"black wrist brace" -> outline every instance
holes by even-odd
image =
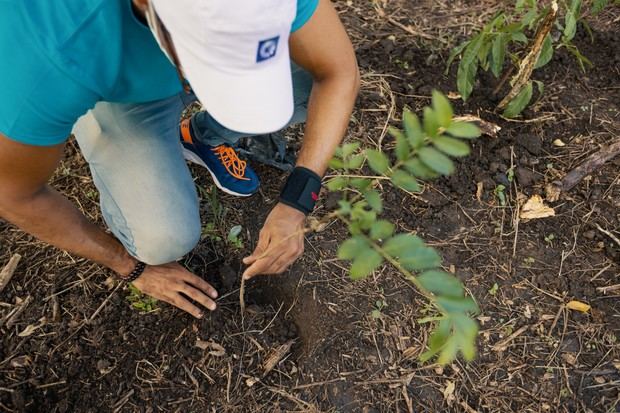
[[[302,167],[296,167],[288,178],[280,194],[280,202],[281,202],[302,212],[307,215],[313,210],[318,199],[321,186],[321,178],[314,172],[309,169]]]

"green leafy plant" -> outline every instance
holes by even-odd
[[[240,225],[235,225],[230,229],[228,233],[227,238],[228,243],[237,249],[242,249],[243,247],[243,243],[241,239],[242,226]]]
[[[158,309],[157,300],[143,293],[136,287],[135,287],[131,282],[128,286],[129,294],[126,298],[131,304],[133,308],[141,312],[150,312],[154,311]]]
[[[460,58],[457,74],[457,87],[464,102],[468,99],[473,91],[479,70],[489,71],[501,81],[494,91],[498,92],[516,68],[521,75],[528,56],[528,45],[532,45],[536,59],[532,61],[530,71],[543,67],[551,61],[554,51],[563,47],[573,54],[583,71],[592,64],[572,42],[576,34],[578,23],[583,21],[582,16],[583,0],[562,1],[564,13],[563,19],[557,17],[557,8],[552,8],[553,4],[542,7],[539,0],[517,0],[513,10],[500,12],[477,33],[468,40],[455,47],[450,54],[447,65],[446,75],[455,58]],[[518,85],[518,91],[505,102],[499,105],[505,117],[512,118],[520,114],[532,100],[535,85],[541,95],[544,91],[543,82],[530,80],[528,75],[522,84]],[[598,13],[613,1],[608,0],[593,1],[591,13]],[[559,35],[554,35],[550,30],[554,24]],[[517,74],[511,82],[512,87],[519,79]],[[510,62],[509,68],[504,72],[505,62]],[[614,4],[620,4],[620,0],[613,0]],[[550,22],[546,17],[552,17]]]
[[[506,188],[503,184],[498,184],[494,190],[494,193],[497,198],[498,199],[501,206],[505,206],[507,201],[505,192]]]
[[[379,299],[381,300],[376,300],[375,304],[375,308],[372,310],[371,315],[372,318],[376,319],[380,318],[382,313],[383,309],[387,307],[387,302],[383,299]]]
[[[423,119],[406,110],[403,115],[403,131],[392,127],[389,133],[395,138],[394,150],[389,154],[377,149],[361,149],[359,143],[346,144],[339,148],[330,166],[340,172],[327,183],[328,189],[343,194],[334,215],[347,225],[351,237],[340,245],[338,255],[339,259],[350,261],[349,275],[354,279],[364,278],[386,263],[394,267],[423,294],[438,311],[438,315],[425,318],[419,322],[435,322],[434,329],[430,337],[428,350],[419,357],[425,361],[437,356],[437,362],[444,364],[454,360],[460,351],[466,360],[472,360],[476,353],[476,339],[478,327],[471,315],[479,311],[476,302],[466,294],[462,283],[452,274],[441,269],[441,259],[437,251],[413,233],[397,233],[395,225],[388,220],[379,218],[383,208],[382,194],[376,189],[379,184],[388,182],[406,192],[419,192],[423,186],[418,179],[429,179],[451,174],[455,168],[452,158],[466,156],[471,152],[468,141],[481,135],[478,127],[471,123],[454,121],[452,108],[446,97],[435,90],[432,97],[432,107],[425,107]],[[360,171],[366,163],[377,176],[368,176]]]

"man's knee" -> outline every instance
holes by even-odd
[[[147,228],[142,228],[134,233],[135,256],[142,261],[150,265],[158,265],[176,261],[194,249],[201,237],[201,227],[199,219],[193,219],[175,220],[164,225],[152,225]]]

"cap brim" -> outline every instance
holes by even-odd
[[[184,73],[191,85],[192,89],[208,113],[217,121],[225,127],[238,132],[250,134],[264,134],[278,131],[288,124],[294,112],[294,102],[290,61],[283,56],[288,56],[288,45],[284,44],[286,48],[278,60],[262,67],[258,64],[255,69],[233,73],[215,68],[196,55],[181,47],[177,51]]]

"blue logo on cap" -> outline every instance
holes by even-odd
[[[258,45],[257,56],[256,62],[259,63],[272,58],[276,55],[279,41],[279,36],[278,36],[260,41]]]

